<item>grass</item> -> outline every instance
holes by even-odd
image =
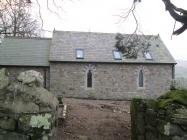
[[[159,96],[158,103],[158,107],[161,108],[167,108],[169,105],[176,104],[182,105],[187,107],[187,90],[173,90],[171,91],[160,97]]]

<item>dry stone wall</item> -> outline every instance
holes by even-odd
[[[42,87],[43,83],[43,76],[38,72],[32,70],[23,72],[19,74],[16,81],[13,82],[9,80],[8,72],[4,69],[0,69],[0,140],[50,140],[55,139],[55,133],[57,116],[58,102],[55,96]]]
[[[174,90],[172,91],[167,93],[156,100],[133,99],[131,105],[132,136],[132,140],[187,140],[187,91],[185,90]]]

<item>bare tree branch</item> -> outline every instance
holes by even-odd
[[[59,18],[61,19],[60,15],[56,12],[50,9],[49,4],[49,0],[47,0],[47,8],[50,12],[54,14]],[[53,0],[53,4],[54,2],[54,0]]]
[[[168,10],[170,14],[174,19],[182,24],[182,26],[178,29],[173,32],[174,35],[178,35],[184,32],[187,28],[187,10],[185,10],[181,8],[176,7],[170,0],[161,0],[164,2],[166,9],[167,10]]]
[[[24,1],[20,0],[4,0],[3,3],[0,4],[0,35],[9,36],[37,36],[39,32],[38,31],[38,26],[37,21],[32,19],[29,9],[28,3]]]
[[[41,26],[43,29],[43,20],[41,12],[41,7],[39,2],[37,1],[39,0],[36,0],[37,4],[39,8],[38,7],[39,12],[38,10],[41,21]]]

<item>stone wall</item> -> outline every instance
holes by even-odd
[[[70,63],[50,62],[50,90],[57,95],[62,95],[66,97],[88,98],[97,99],[116,99],[121,100],[126,99],[130,99],[134,97],[150,98],[154,98],[169,90],[170,88],[172,77],[172,65],[167,64],[163,65],[151,64],[118,64],[96,63]],[[89,69],[91,69],[93,76],[93,88],[87,88],[86,81],[86,74]],[[144,87],[138,87],[138,76],[140,70],[143,70],[144,76]]]
[[[44,78],[44,81],[43,86],[49,90],[50,84],[49,86],[50,81],[49,72],[49,67],[45,67],[33,66],[0,66],[0,70],[2,68],[6,68],[8,71],[10,75],[9,76],[10,80],[16,80],[16,77],[20,74],[18,73],[23,72],[29,70],[34,70],[41,73]]]
[[[58,101],[56,97],[51,93],[42,87],[43,83],[43,76],[38,72],[32,70],[21,72],[18,76],[15,81],[10,81],[9,75],[7,69],[0,69],[0,140],[55,140],[55,130],[57,126],[58,112],[57,114],[58,108]]]
[[[131,124],[132,136],[131,140],[187,140],[187,91],[182,91],[178,90],[176,91],[172,91],[161,97],[157,100],[149,100],[137,99],[133,99],[131,105]]]

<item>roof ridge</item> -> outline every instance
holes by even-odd
[[[85,33],[89,34],[87,33],[94,34],[110,34],[108,35],[116,34],[121,33],[119,34],[125,35],[129,35],[129,36],[133,34],[129,34],[117,32],[107,32],[109,33],[103,32],[99,32],[85,31],[65,31],[57,30],[52,31],[55,33],[56,32],[61,32],[74,33]],[[159,37],[159,34],[155,35],[150,35],[140,34],[136,34],[139,36],[146,36],[146,37],[150,36],[155,37]]]
[[[7,39],[29,39],[42,40],[51,40],[53,38],[41,37],[16,37],[8,36],[4,38]]]

